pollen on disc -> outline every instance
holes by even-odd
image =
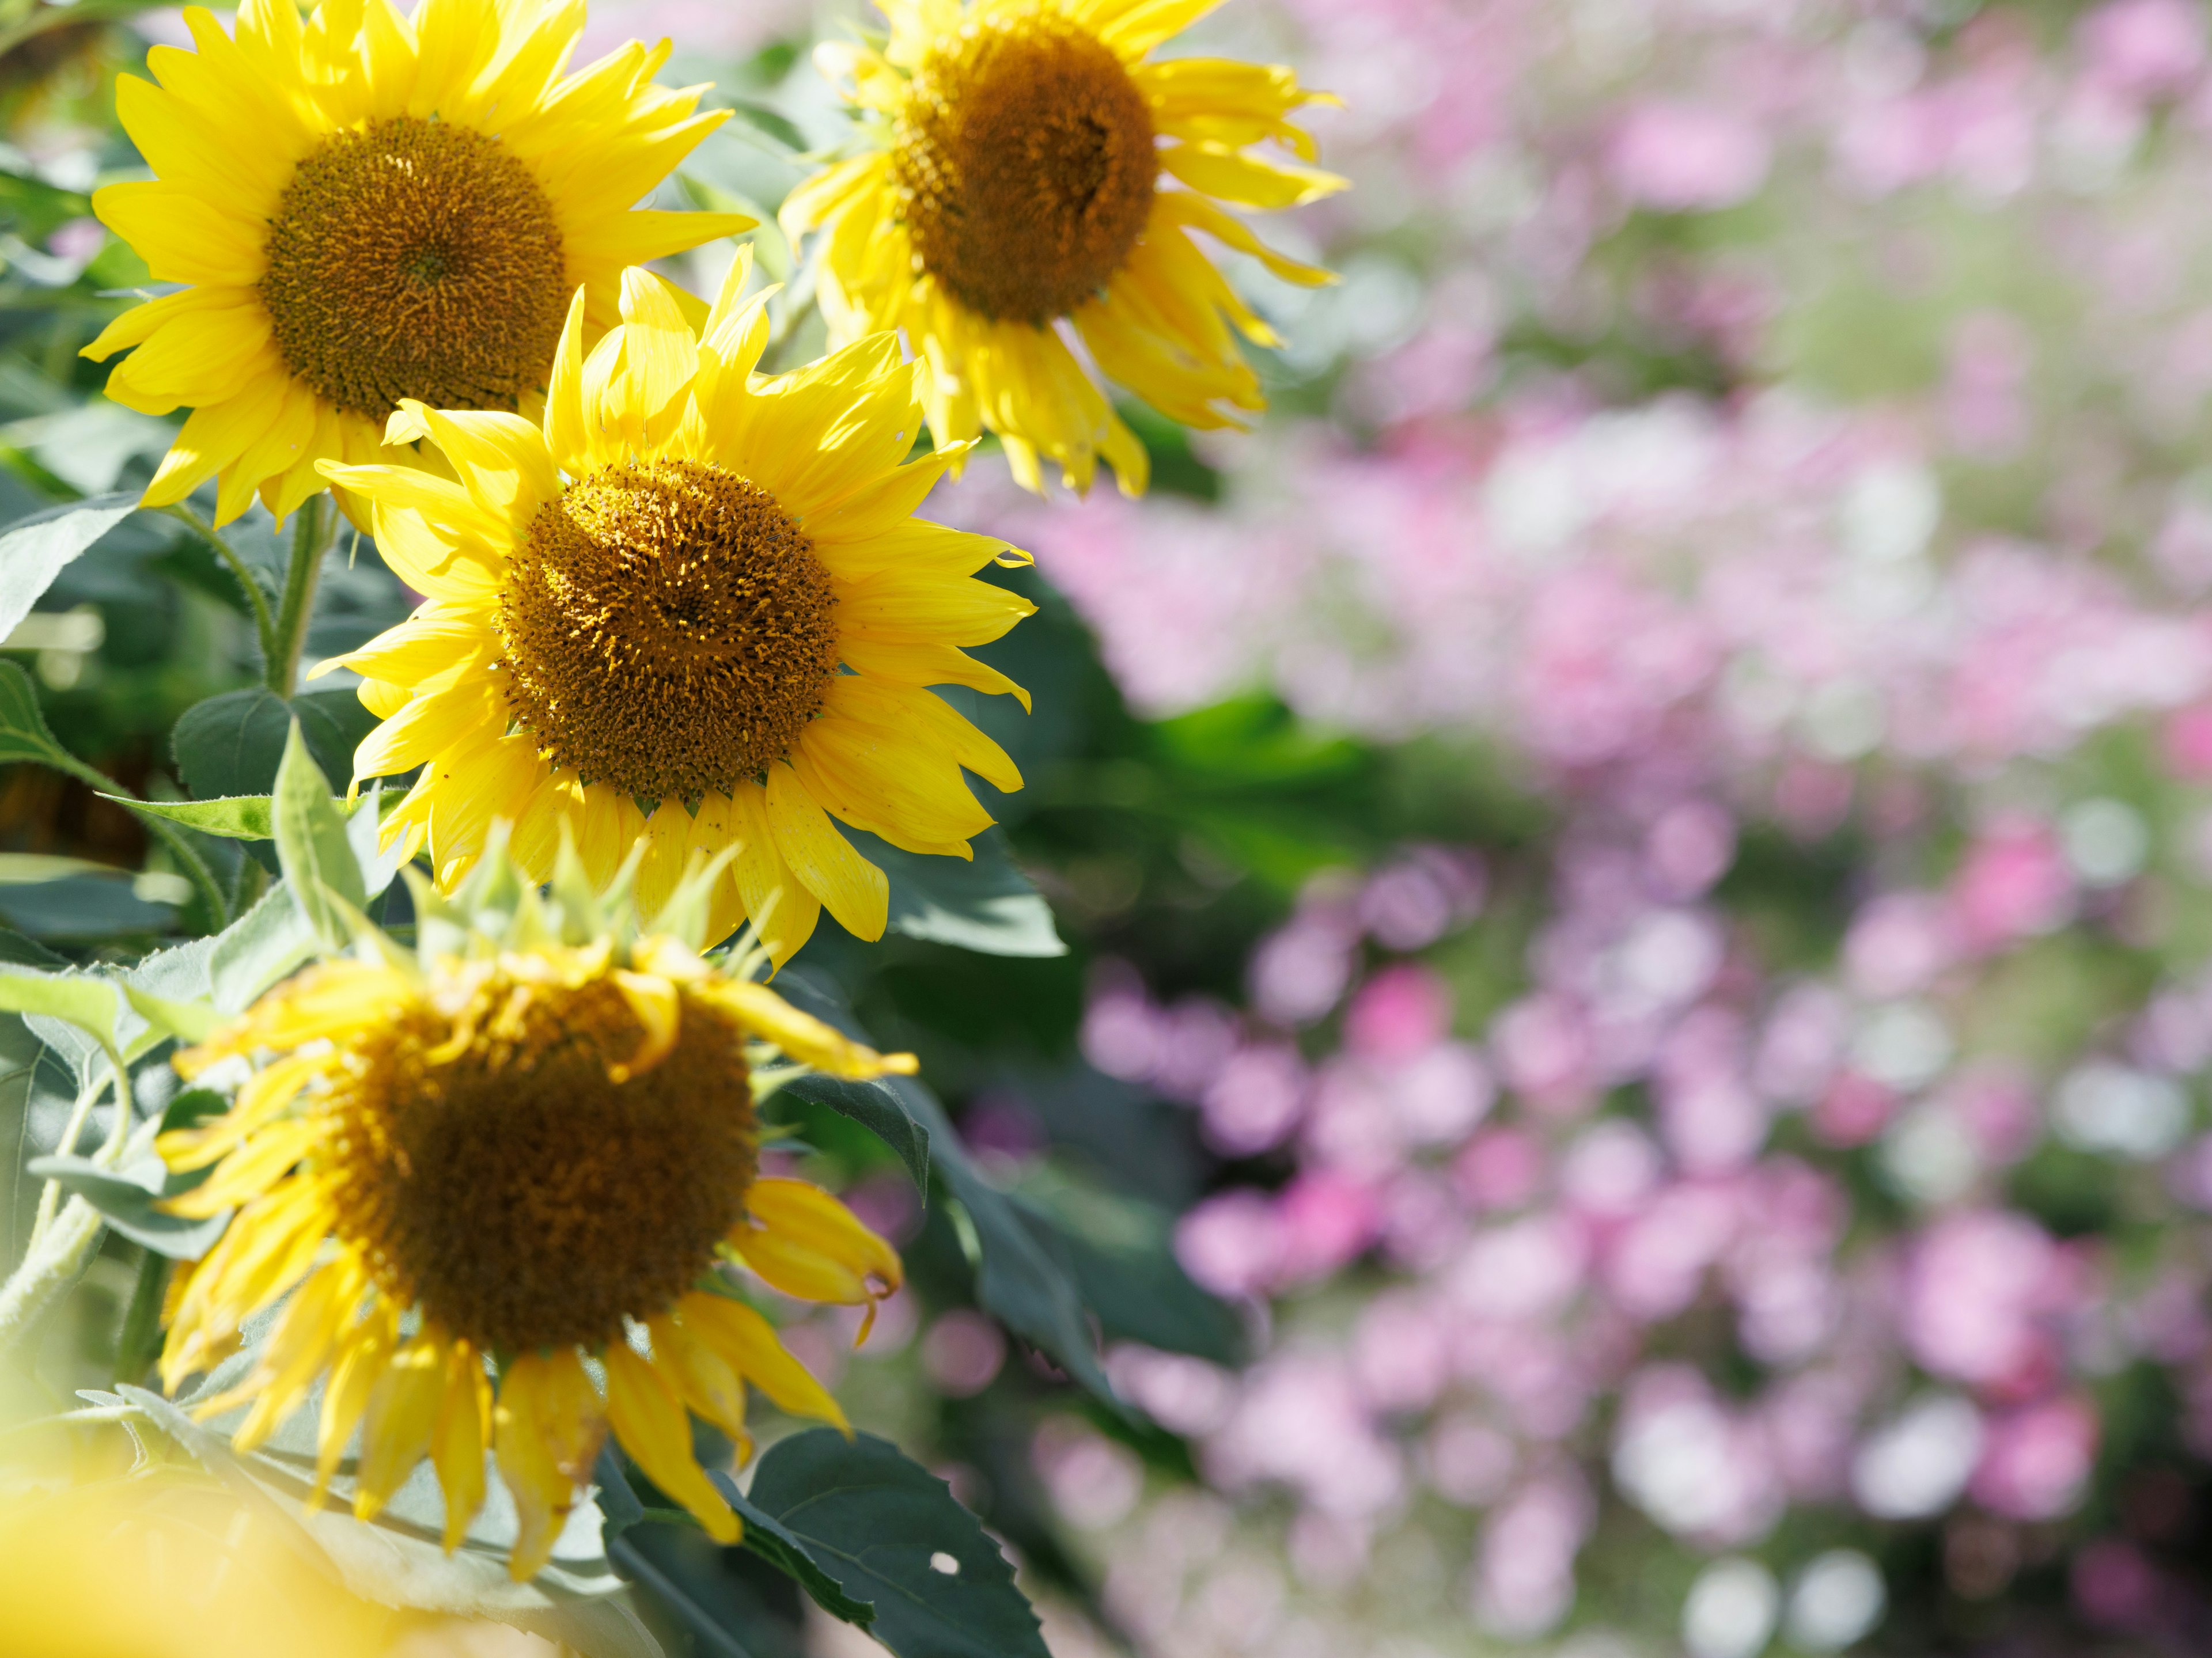
[[[1066,314],[1103,288],[1129,257],[1151,211],[1158,170],[1154,131],[1145,98],[1113,52],[1085,29],[1047,14],[1025,12],[970,25],[934,48],[914,77],[894,125],[893,164],[899,212],[921,266],[959,303],[992,319],[1041,324]]]
[[[529,170],[495,137],[452,124],[399,116],[332,135],[299,164],[273,215],[259,292],[277,349],[294,374],[336,406],[382,421],[401,398],[415,398],[434,408],[515,410],[520,398],[543,385],[564,319],[570,294],[561,234],[550,200]]]

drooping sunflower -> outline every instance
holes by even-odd
[[[881,333],[781,377],[753,373],[769,336],[768,294],[742,298],[750,262],[744,251],[697,337],[665,283],[641,270],[623,273],[619,325],[582,354],[583,296],[572,306],[554,365],[542,427],[510,415],[438,410],[405,401],[391,432],[441,449],[459,483],[411,466],[325,466],[325,475],[371,503],[378,550],[426,603],[405,623],[337,661],[363,676],[362,701],[385,720],[356,752],[357,780],[424,768],[383,832],[428,848],[442,885],[463,879],[498,820],[513,823],[513,856],[542,880],[566,824],[594,881],[608,879],[641,835],[648,845],[636,888],[641,914],[653,916],[691,853],[738,849],[714,894],[713,937],[749,917],[779,963],[806,940],[824,907],[855,936],[879,938],[887,921],[888,882],[831,823],[832,816],[908,851],[972,858],[968,841],[993,822],[962,775],[963,767],[1009,791],[1022,780],[1006,752],[926,686],[949,683],[1028,698],[1012,681],[959,648],[997,639],[1035,606],[973,573],[1027,555],[909,516],[963,446],[905,461],[920,430],[919,364],[903,364],[896,337]]]
[[[933,367],[928,417],[939,443],[996,432],[1024,487],[1041,490],[1040,456],[1056,461],[1068,486],[1085,490],[1103,457],[1126,493],[1141,493],[1147,481],[1146,454],[1071,348],[1070,329],[1103,374],[1188,427],[1221,427],[1265,404],[1231,330],[1263,346],[1281,343],[1190,238],[1197,231],[1304,286],[1334,279],[1268,248],[1224,205],[1281,210],[1340,190],[1345,181],[1313,167],[1313,140],[1288,117],[1318,99],[1289,69],[1200,57],[1150,62],[1152,51],[1220,3],[1209,0],[878,0],[890,29],[883,44],[818,47],[817,61],[864,112],[863,152],[804,184],[784,203],[781,222],[793,240],[817,228],[826,235],[818,288],[834,342],[896,328]],[[1273,139],[1303,161],[1253,154],[1250,147]]]
[[[568,76],[562,73],[586,19],[580,0],[424,0],[405,18],[386,0],[326,0],[303,21],[292,0],[244,0],[233,38],[200,6],[183,13],[198,50],[155,46],[147,61],[159,84],[125,76],[115,86],[119,119],[157,177],[96,191],[94,213],[143,256],[155,280],[185,285],[119,316],[83,352],[95,361],[137,347],[109,377],[108,395],[149,415],[192,410],[145,495],[149,505],[168,505],[219,476],[218,525],[243,513],[256,490],[281,519],[322,487],[319,460],[375,459],[386,419],[403,397],[442,406],[513,410],[532,404],[544,385],[571,294],[582,284],[596,325],[611,324],[618,271],[751,226],[745,216],[632,210],[730,112],[694,112],[703,88],[674,90],[652,84],[670,49],[631,43]]]
[[[544,1564],[607,1433],[718,1540],[735,1540],[738,1520],[695,1461],[687,1410],[720,1426],[744,1449],[747,1384],[787,1410],[845,1424],[839,1409],[742,1296],[737,1267],[788,1297],[872,1308],[902,1282],[897,1254],[821,1187],[758,1173],[757,1099],[804,1068],[857,1079],[913,1070],[912,1056],[878,1054],[798,1010],[750,976],[767,958],[751,948],[728,971],[701,957],[708,872],[697,868],[665,912],[673,930],[638,937],[620,878],[610,905],[595,898],[571,853],[546,901],[495,852],[450,907],[412,872],[423,944],[412,956],[370,929],[353,952],[313,965],[176,1063],[188,1077],[237,1057],[259,1062],[227,1113],[156,1142],[172,1169],[210,1172],[170,1207],[185,1217],[237,1212],[213,1248],[173,1290],[161,1378],[170,1389],[225,1357],[249,1315],[289,1297],[243,1379],[197,1406],[203,1418],[251,1405],[233,1440],[241,1450],[261,1444],[324,1379],[318,1437],[319,1494],[359,1433],[354,1511],[372,1519],[426,1456],[443,1487],[450,1552],[483,1501],[489,1449],[521,1520],[510,1570],[525,1579]]]

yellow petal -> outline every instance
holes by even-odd
[[[611,1342],[603,1355],[608,1379],[607,1418],[624,1449],[656,1485],[681,1503],[719,1544],[738,1542],[742,1531],[736,1515],[699,1466],[694,1455],[689,1419],[676,1385],[655,1365],[622,1341]]]
[[[769,987],[751,981],[725,979],[702,984],[696,992],[736,1016],[751,1032],[772,1042],[789,1058],[815,1069],[848,1078],[866,1078],[889,1074],[913,1074],[917,1067],[914,1055],[906,1054],[882,1054],[847,1037],[825,1023],[791,1005]]]
[[[740,1462],[749,1456],[750,1437],[746,1430],[744,1383],[738,1373],[718,1351],[672,1316],[665,1315],[647,1321],[655,1364],[675,1380],[689,1409],[726,1431],[738,1444]]]
[[[860,855],[838,831],[788,765],[780,762],[770,768],[766,789],[767,817],[775,847],[785,865],[840,922],[857,938],[872,941],[881,937],[888,920],[888,882],[881,871]]]
[[[898,1255],[885,1241],[866,1227],[836,1197],[812,1183],[780,1177],[762,1177],[748,1189],[746,1200],[750,1220],[731,1233],[730,1244],[757,1274],[775,1289],[799,1298],[844,1304],[870,1303],[898,1289],[903,1279]]]
[[[229,1154],[200,1186],[156,1206],[165,1212],[190,1219],[207,1218],[261,1195],[287,1173],[324,1137],[324,1125],[312,1119],[297,1119],[268,1127]]]
[[[617,969],[611,975],[612,982],[641,1026],[643,1033],[638,1048],[625,1062],[608,1064],[607,1073],[611,1080],[619,1084],[650,1070],[673,1051],[680,1030],[681,996],[676,986],[657,975]]]
[[[720,1355],[732,1370],[758,1388],[785,1412],[828,1421],[850,1436],[848,1421],[834,1398],[781,1344],[772,1325],[755,1309],[726,1297],[694,1291],[679,1299],[675,1311],[684,1329]]]
[[[362,1442],[353,1510],[356,1519],[368,1521],[383,1509],[391,1497],[429,1451],[445,1394],[447,1357],[445,1340],[427,1332],[416,1337],[392,1357],[370,1393],[362,1428]]]
[[[340,1351],[325,1388],[323,1409],[318,1426],[317,1473],[313,1501],[319,1503],[398,1341],[398,1310],[380,1300],[362,1322],[342,1337]]]
[[[449,1555],[459,1547],[486,1496],[485,1454],[491,1430],[492,1395],[482,1355],[468,1341],[454,1340],[448,1350],[443,1394],[430,1449],[447,1507],[442,1546]]]
[[[744,909],[758,938],[779,968],[808,940],[818,921],[821,902],[789,869],[778,850],[769,825],[763,786],[749,779],[740,780],[732,793],[732,829],[740,848],[733,869]]]
[[[495,1411],[495,1461],[517,1509],[519,1528],[508,1569],[514,1581],[526,1581],[546,1564],[575,1500],[577,1487],[587,1481],[605,1430],[605,1409],[573,1348],[518,1355],[503,1368]]]

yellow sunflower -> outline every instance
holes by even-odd
[[[1022,782],[1007,755],[926,686],[949,683],[1028,698],[1013,683],[959,648],[997,639],[1035,606],[973,573],[1027,555],[909,516],[963,446],[904,461],[920,431],[919,365],[902,364],[896,337],[881,333],[781,377],[753,373],[768,338],[767,292],[742,301],[750,261],[743,249],[699,337],[685,322],[672,289],[641,270],[623,273],[620,324],[583,355],[584,296],[573,304],[552,371],[542,428],[512,415],[441,410],[404,401],[390,435],[436,445],[459,482],[411,466],[325,466],[325,475],[371,503],[379,550],[425,603],[407,622],[316,673],[343,664],[363,676],[362,701],[385,720],[356,752],[356,780],[424,768],[383,832],[428,847],[441,885],[463,879],[498,821],[513,824],[513,857],[542,880],[566,826],[594,881],[606,881],[641,835],[647,844],[636,888],[641,914],[655,914],[691,855],[737,849],[715,890],[711,938],[749,918],[780,964],[810,936],[823,908],[859,938],[879,938],[887,921],[887,879],[832,824],[832,816],[908,851],[972,858],[969,840],[993,822],[963,776],[963,767],[1009,791]]]
[[[256,489],[280,519],[323,487],[319,460],[374,459],[386,416],[403,397],[444,406],[514,410],[533,402],[544,383],[571,293],[584,285],[595,325],[611,324],[618,271],[750,226],[744,216],[630,210],[730,112],[694,112],[703,87],[674,91],[652,84],[671,47],[630,44],[565,78],[562,73],[586,18],[580,0],[424,0],[405,18],[386,0],[327,0],[303,21],[291,0],[244,0],[233,39],[204,7],[185,10],[198,52],[155,46],[148,64],[159,83],[118,76],[118,115],[157,178],[95,191],[95,214],[139,252],[156,280],[185,286],[119,316],[83,353],[95,361],[137,347],[109,377],[108,395],[149,415],[192,410],[146,494],[148,505],[169,505],[219,475],[218,525],[243,513]]]
[[[638,938],[623,896],[602,908],[568,855],[548,903],[495,854],[451,908],[416,884],[424,944],[412,956],[368,928],[356,952],[309,967],[176,1065],[189,1078],[228,1059],[258,1062],[226,1114],[157,1142],[171,1169],[210,1173],[169,1207],[185,1217],[237,1212],[215,1246],[173,1290],[161,1378],[170,1389],[225,1357],[254,1312],[290,1297],[245,1378],[198,1407],[204,1418],[251,1404],[233,1442],[242,1450],[264,1442],[321,1377],[318,1495],[359,1430],[355,1513],[371,1519],[426,1456],[446,1497],[446,1547],[456,1548],[483,1499],[488,1448],[520,1515],[511,1570],[520,1580],[542,1567],[608,1430],[656,1485],[726,1543],[738,1537],[738,1520],[695,1461],[687,1409],[725,1430],[745,1452],[745,1384],[790,1411],[845,1424],[838,1407],[739,1294],[736,1266],[792,1297],[870,1307],[902,1283],[898,1256],[823,1189],[758,1173],[757,1097],[804,1068],[858,1079],[914,1069],[911,1055],[879,1055],[795,1009],[748,975],[767,963],[755,948],[727,971],[701,957],[707,871],[678,887],[676,931]]]
[[[1214,0],[878,0],[891,27],[882,47],[837,45],[817,48],[817,60],[866,112],[866,151],[799,186],[781,213],[787,234],[825,231],[818,288],[834,343],[878,329],[899,329],[932,367],[928,419],[940,443],[998,433],[1018,482],[1041,490],[1040,455],[1057,462],[1069,487],[1086,489],[1102,456],[1130,495],[1146,488],[1147,457],[1071,348],[1068,325],[1102,374],[1188,427],[1221,427],[1265,403],[1231,328],[1262,346],[1280,343],[1190,239],[1195,230],[1303,286],[1333,278],[1268,249],[1223,203],[1264,210],[1298,206],[1342,188],[1342,179],[1249,148],[1273,139],[1310,162],[1316,149],[1290,113],[1326,96],[1301,88],[1291,69],[1200,57],[1148,62],[1148,54],[1220,2]]]

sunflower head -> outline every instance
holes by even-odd
[[[566,319],[542,421],[403,403],[389,435],[434,446],[456,475],[450,482],[417,466],[329,467],[327,475],[367,503],[381,555],[428,602],[406,623],[340,661],[364,677],[363,701],[386,721],[356,753],[358,779],[424,768],[385,832],[428,847],[442,888],[464,880],[499,822],[511,823],[513,858],[535,880],[549,878],[562,835],[571,836],[592,880],[605,883],[642,837],[634,901],[650,920],[695,853],[720,871],[706,903],[708,937],[721,938],[745,918],[779,963],[805,941],[823,908],[858,937],[879,937],[888,919],[886,878],[840,831],[838,822],[911,851],[963,858],[991,820],[963,773],[1011,791],[1022,779],[1004,750],[927,688],[945,683],[1023,696],[1019,688],[963,648],[995,641],[1034,606],[976,573],[1027,556],[910,516],[963,447],[907,460],[921,428],[921,370],[881,334],[781,377],[755,372],[769,335],[768,293],[745,295],[750,262],[743,251],[703,330],[695,332],[672,289],[643,270],[624,275],[619,323],[585,354],[581,296]]]
[[[209,1171],[173,1208],[187,1216],[235,1216],[173,1297],[161,1371],[171,1388],[224,1355],[256,1309],[290,1298],[244,1378],[200,1407],[209,1416],[250,1405],[234,1437],[243,1448],[260,1442],[324,1377],[318,1476],[327,1481],[358,1430],[355,1511],[368,1519],[426,1455],[444,1485],[451,1549],[483,1499],[484,1453],[491,1449],[525,1521],[512,1568],[525,1577],[544,1563],[606,1431],[720,1539],[734,1538],[737,1519],[692,1459],[687,1410],[744,1441],[746,1381],[783,1406],[843,1424],[836,1406],[784,1351],[766,1320],[742,1298],[739,1269],[781,1294],[872,1307],[902,1281],[897,1255],[817,1187],[758,1173],[758,1101],[805,1068],[857,1078],[913,1070],[911,1056],[878,1054],[795,1009],[753,978],[767,955],[743,944],[719,961],[700,955],[715,870],[702,865],[678,882],[651,932],[641,933],[630,891],[636,858],[602,896],[564,841],[550,895],[523,878],[497,844],[450,897],[416,878],[419,943],[409,951],[364,921],[353,950],[307,969],[177,1064],[187,1076],[246,1072],[228,1113],[159,1141],[172,1168]]]
[[[154,79],[118,78],[118,115],[156,176],[97,191],[94,212],[142,255],[155,279],[183,286],[118,317],[84,352],[97,361],[136,346],[108,379],[109,395],[149,415],[192,410],[144,499],[163,506],[219,477],[218,525],[242,513],[257,491],[281,519],[323,485],[319,461],[374,459],[384,420],[403,398],[436,406],[513,410],[534,404],[544,385],[571,293],[584,285],[596,325],[611,324],[618,270],[750,226],[745,216],[631,210],[729,112],[695,112],[701,89],[672,90],[652,84],[670,49],[632,44],[564,76],[585,14],[560,0],[425,0],[405,17],[387,0],[331,0],[302,19],[293,0],[244,0],[230,34],[202,7],[186,9],[194,51],[155,46],[147,58]]]
[[[820,289],[835,342],[887,327],[901,330],[932,367],[928,416],[940,443],[995,431],[1023,484],[1041,489],[1041,458],[1057,462],[1069,486],[1086,489],[1102,458],[1129,494],[1146,487],[1146,453],[1070,348],[1076,337],[1104,376],[1186,425],[1218,428],[1264,407],[1258,380],[1236,342],[1281,343],[1190,240],[1195,231],[1304,286],[1331,281],[1327,273],[1268,250],[1228,209],[1293,207],[1340,189],[1343,181],[1312,167],[1314,141],[1289,117],[1324,96],[1302,88],[1290,69],[1199,57],[1152,62],[1152,51],[1212,7],[1203,0],[880,0],[890,31],[875,44],[820,47],[817,59],[865,114],[858,154],[794,191],[781,214],[787,234],[825,233]]]

